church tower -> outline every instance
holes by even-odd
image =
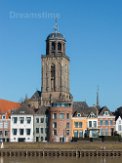
[[[66,41],[64,37],[61,33],[58,32],[57,23],[56,21],[55,25],[54,32],[48,35],[47,39],[46,40],[46,55],[42,55],[41,60],[42,58],[42,78],[41,97],[41,105],[49,106],[52,104],[50,103],[59,102],[71,102],[72,100],[72,95],[70,94],[69,79],[69,62],[70,62],[69,58],[66,54]]]

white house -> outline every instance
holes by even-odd
[[[92,138],[97,138],[98,136],[98,120],[97,115],[93,112],[92,112],[88,115],[87,120],[87,128],[89,133],[89,137]]]
[[[115,130],[119,135],[121,135],[122,138],[122,118],[120,116],[116,119]]]
[[[23,105],[24,106],[22,106],[16,110],[14,110],[11,114],[11,119],[10,136],[10,141],[13,142],[33,142],[33,116],[34,112],[33,109],[32,109],[28,107]]]

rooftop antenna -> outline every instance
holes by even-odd
[[[59,18],[55,17],[54,30],[55,33],[59,32],[58,31],[58,19]]]

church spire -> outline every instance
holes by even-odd
[[[99,107],[99,86],[97,87],[96,98],[96,106]]]
[[[58,31],[58,19],[59,18],[55,17],[54,30],[55,33],[59,32]]]

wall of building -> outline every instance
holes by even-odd
[[[11,134],[10,138],[11,136],[11,142],[18,142],[22,141],[27,142],[33,142],[33,115],[25,115],[21,114],[23,115],[17,114],[19,115],[11,115],[11,127],[10,132]],[[31,120],[28,124],[28,119],[32,119]],[[21,121],[21,120],[23,120],[22,124]],[[17,117],[17,122],[16,120]]]

